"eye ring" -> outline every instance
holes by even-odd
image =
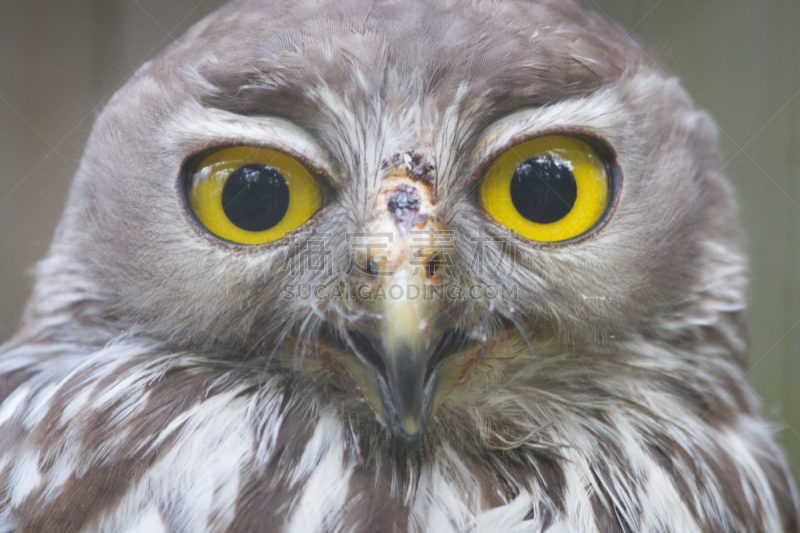
[[[325,190],[306,165],[290,155],[274,149],[250,146],[224,146],[205,151],[188,158],[184,163],[181,175],[181,201],[185,211],[202,232],[232,246],[251,248],[258,245],[268,245],[280,240],[288,233],[307,225],[317,213],[323,209]]]
[[[485,164],[477,185],[477,200],[487,219],[511,229],[516,235],[537,245],[557,245],[570,244],[584,240],[604,226],[615,210],[621,188],[621,171],[616,163],[613,151],[607,144],[593,136],[556,132],[552,134],[538,136],[516,143]]]

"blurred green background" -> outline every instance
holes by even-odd
[[[800,115],[800,0],[584,0],[589,7],[607,15],[648,44],[679,78],[699,106],[709,112],[718,123],[723,164],[737,191],[751,258],[751,369],[749,377],[765,404],[766,415],[780,427],[779,439],[790,455],[796,472],[800,473],[800,343]],[[18,324],[20,312],[32,286],[31,267],[43,257],[62,209],[68,187],[95,117],[113,92],[144,62],[186,30],[190,25],[225,2],[215,0],[1,0],[0,11],[0,251],[0,343],[10,337]]]

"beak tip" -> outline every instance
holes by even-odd
[[[424,431],[420,430],[413,434],[407,433],[402,427],[398,427],[392,432],[397,439],[408,449],[414,449],[419,443],[423,435]]]
[[[402,429],[405,434],[411,436],[416,436],[421,434],[422,425],[420,420],[416,417],[408,415],[402,420]]]
[[[388,401],[384,400],[383,405],[384,421],[392,436],[400,442],[407,448],[411,449],[417,446],[425,432],[428,419],[424,409],[416,414],[412,413],[403,413],[406,407],[405,404],[396,402],[391,400]],[[397,411],[400,406],[400,412]]]

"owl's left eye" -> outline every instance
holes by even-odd
[[[498,222],[533,241],[546,242],[565,241],[584,234],[600,221],[609,206],[613,190],[610,186],[609,169],[604,160],[590,144],[578,138],[559,135],[553,135],[532,139],[512,147],[493,162],[486,173],[480,188],[480,201],[485,210]]]
[[[222,238],[236,243],[254,245],[276,241],[305,222],[322,206],[322,192],[317,182],[303,165],[295,159],[281,152],[262,148],[237,146],[216,151],[202,159],[192,174],[189,184],[188,199],[195,216],[209,231]]]

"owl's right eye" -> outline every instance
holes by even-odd
[[[254,245],[276,241],[305,222],[322,206],[322,192],[318,184],[307,169],[295,159],[281,152],[262,148],[237,146],[216,151],[202,159],[192,174],[189,184],[188,199],[195,216],[209,231],[221,238],[236,243]]]

